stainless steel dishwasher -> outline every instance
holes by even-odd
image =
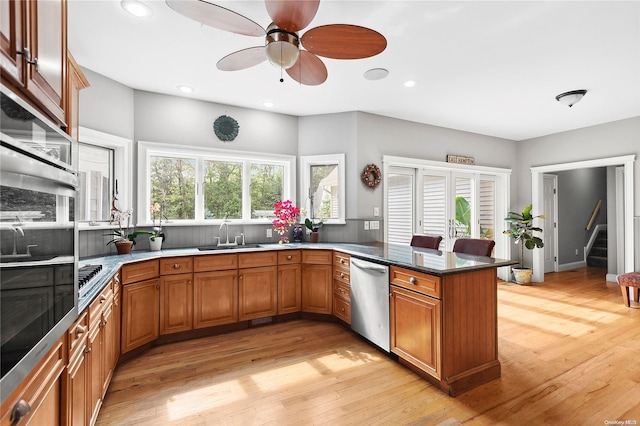
[[[387,352],[390,352],[389,299],[389,270],[388,266],[357,259],[352,257],[350,269],[351,301],[351,329],[358,333]]]

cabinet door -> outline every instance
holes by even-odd
[[[326,314],[332,314],[332,265],[308,265],[306,264],[302,266],[302,308],[303,312],[308,312]]]
[[[67,5],[66,0],[35,0],[28,2],[29,32],[29,58],[32,63],[27,64],[27,78],[26,87],[28,92],[49,112],[52,119],[57,120],[60,125],[66,125],[64,110],[64,91],[66,87],[67,17]]]
[[[68,51],[67,56],[67,88],[65,112],[65,116],[67,123],[67,133],[76,140],[78,140],[79,134],[79,104],[80,90],[90,86],[82,71],[70,53]]]
[[[102,331],[99,320],[93,324],[89,331],[88,342],[88,355],[87,359],[88,365],[88,385],[87,390],[89,414],[89,424],[94,424],[99,412],[101,406],[103,382],[102,378],[103,358],[103,351],[101,347]]]
[[[101,399],[105,396],[109,384],[113,376],[115,365],[113,346],[115,339],[115,322],[113,312],[113,303],[104,308],[101,321],[102,333],[101,339],[102,363],[101,376],[102,384]]]
[[[190,273],[183,274],[162,276],[160,280],[160,335],[191,330],[193,323],[193,275]]]
[[[269,267],[249,268],[239,270],[239,319],[242,321],[276,315],[277,311],[277,266],[267,266]]]
[[[26,16],[25,9],[27,3],[21,0],[4,0],[0,2],[0,64],[3,81],[6,77],[8,82],[19,87],[23,86],[24,82],[23,63],[22,56],[17,53],[22,51],[24,44],[26,27],[24,21]]]
[[[439,379],[441,370],[441,304],[440,300],[391,285],[390,315],[391,319],[391,351],[427,373]]]
[[[152,279],[138,283],[126,285],[122,287],[122,334],[121,353],[125,353],[146,343],[156,340],[159,334],[159,279]]]
[[[277,314],[284,314],[298,312],[301,310],[301,265],[297,264],[298,265],[286,265],[278,267],[278,294]]]
[[[237,269],[213,272],[200,272],[194,274],[194,328],[202,328],[225,324],[234,323],[238,321],[238,278]]]
[[[88,397],[87,386],[87,378],[88,380],[86,345],[82,345],[83,347],[78,351],[76,356],[71,359],[67,368],[66,387],[66,414],[66,426],[88,425],[87,412]]]

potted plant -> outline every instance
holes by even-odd
[[[150,207],[150,211],[153,224],[153,229],[149,236],[150,243],[150,247],[151,251],[158,251],[161,249],[162,243],[165,239],[165,235],[162,231],[162,225],[163,209],[160,203],[152,201]],[[156,214],[159,220],[157,227],[156,225]]]
[[[305,226],[311,231],[310,238],[310,242],[315,243],[319,242],[318,241],[318,236],[319,238],[318,230],[323,226],[323,222],[321,221],[317,222],[314,220],[307,218],[305,220]]]
[[[151,232],[130,230],[130,219],[133,210],[130,209],[123,211],[114,208],[111,212],[111,218],[110,223],[116,222],[120,228],[114,230],[107,234],[104,235],[114,236],[106,245],[115,244],[119,254],[128,254],[136,242],[136,238],[138,235],[149,234]],[[126,222],[126,227],[122,225]]]
[[[536,218],[546,218],[545,214],[534,216],[531,214],[532,206],[531,204],[523,209],[521,213],[513,212],[509,212],[505,221],[510,224],[510,228],[502,232],[514,239],[516,244],[520,244],[521,251],[520,256],[520,268],[512,268],[516,283],[521,284],[531,284],[532,269],[523,267],[524,255],[524,248],[531,250],[535,248],[540,248],[544,247],[543,240],[532,233],[537,232],[542,232],[541,228],[533,226],[533,220]]]
[[[274,204],[275,209],[274,213],[276,217],[272,222],[274,229],[280,236],[279,244],[285,243],[289,243],[288,235],[288,231],[291,225],[295,224],[296,219],[300,212],[300,208],[293,206],[292,201],[288,200],[283,201],[281,200]]]

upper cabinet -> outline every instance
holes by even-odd
[[[65,112],[66,93],[67,45],[67,0],[3,0],[0,4],[0,21],[1,69],[2,83],[13,88],[61,127],[67,127]]]

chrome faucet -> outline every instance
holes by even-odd
[[[19,226],[14,226],[11,228],[14,233],[13,246],[12,256],[13,255],[17,255],[17,242],[18,234],[23,237],[24,237],[24,233],[23,229]]]
[[[226,213],[224,218],[219,228],[219,234],[217,246],[236,246],[237,244],[237,240],[234,240],[233,244],[229,240],[228,223],[228,213]],[[221,234],[222,236],[222,231],[223,227],[225,230],[225,241],[223,244]]]

